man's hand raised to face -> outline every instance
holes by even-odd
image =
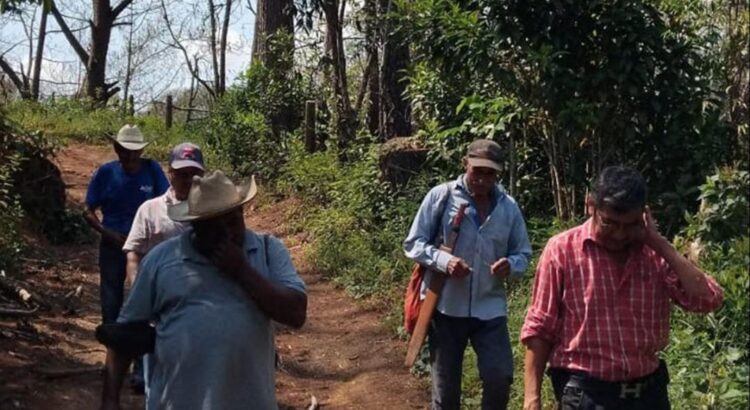
[[[216,245],[212,251],[210,258],[212,262],[218,267],[220,271],[228,275],[233,278],[238,278],[248,265],[245,253],[243,248],[228,239],[224,239]]]
[[[646,245],[656,251],[659,252],[663,251],[665,246],[671,246],[668,240],[659,232],[657,224],[652,215],[650,208],[646,205],[643,215],[643,224],[639,233],[640,240]]]

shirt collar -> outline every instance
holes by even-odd
[[[466,195],[471,196],[465,181],[466,175],[465,173],[459,176],[456,181],[456,188],[464,192]],[[506,195],[504,186],[499,182],[495,185],[493,197],[498,201],[502,200]]]
[[[178,201],[175,195],[174,189],[170,186],[163,196],[164,201],[169,205],[174,205],[182,201]]]
[[[581,248],[588,242],[596,243],[594,236],[593,227],[593,218],[589,217],[581,226],[582,239],[581,244]]]

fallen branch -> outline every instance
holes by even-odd
[[[37,308],[31,309],[33,310],[20,309],[0,307],[0,316],[11,317],[21,317],[32,316],[37,312]]]
[[[45,310],[49,310],[51,309],[50,305],[21,286],[13,282],[16,282],[4,276],[0,276],[0,290],[4,291],[6,294],[15,298],[25,306],[31,308],[33,304]]]
[[[50,378],[60,378],[65,377],[82,375],[92,373],[101,372],[103,368],[99,367],[95,367],[87,366],[88,367],[66,368],[61,369],[41,368],[35,368],[33,371],[45,377]]]

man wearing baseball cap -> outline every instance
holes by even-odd
[[[435,186],[425,197],[418,211],[404,244],[406,256],[426,267],[421,289],[421,298],[424,298],[435,270],[448,275],[429,327],[429,344],[432,384],[432,409],[460,409],[462,363],[466,346],[470,342],[477,356],[479,373],[483,388],[482,409],[506,409],[513,375],[513,359],[507,324],[507,305],[503,279],[510,277],[518,277],[526,270],[531,254],[531,248],[522,214],[514,199],[507,194],[498,182],[498,173],[502,171],[502,150],[498,144],[488,139],[481,139],[470,143],[464,162],[465,172],[454,181]],[[447,238],[452,229],[451,221],[460,219],[459,234],[452,252],[439,248],[443,238]],[[465,218],[454,218],[461,209]]]
[[[86,222],[101,235],[99,250],[100,288],[102,319],[104,323],[111,323],[116,320],[124,297],[124,283],[126,275],[126,259],[121,250],[128,234],[139,206],[147,200],[162,195],[168,188],[169,183],[159,164],[155,160],[142,158],[143,149],[149,144],[137,126],[125,125],[119,131],[116,137],[109,136],[118,159],[104,164],[95,171],[88,186],[85,200],[87,209],[84,215]],[[102,219],[98,217],[96,210],[101,211]]]
[[[189,229],[189,224],[171,220],[167,214],[167,208],[187,199],[192,181],[194,176],[202,176],[204,172],[204,164],[202,152],[198,146],[189,142],[185,142],[174,147],[170,154],[168,176],[170,187],[163,195],[144,202],[138,209],[131,228],[122,250],[127,256],[127,283],[132,284],[135,278],[142,258],[158,244]],[[144,372],[141,367],[141,359],[136,359],[131,384],[135,391],[142,392],[145,388],[145,381]]]

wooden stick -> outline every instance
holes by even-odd
[[[430,322],[435,311],[446,279],[446,275],[437,271],[433,271],[431,281],[425,297],[420,308],[418,319],[413,333],[410,339],[404,364],[409,368],[414,364],[426,337]]]

